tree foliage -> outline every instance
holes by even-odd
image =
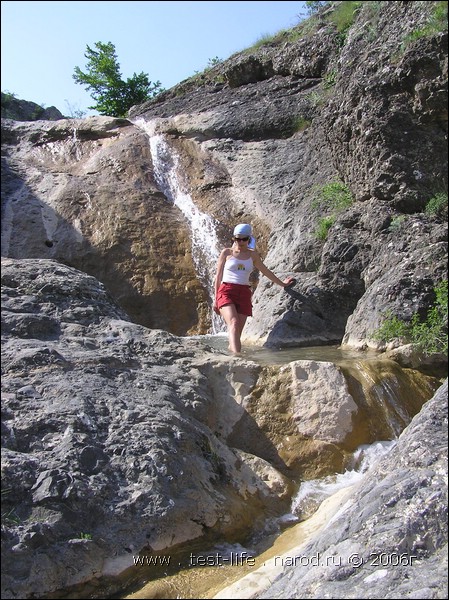
[[[97,104],[87,107],[97,111],[101,115],[117,117],[125,117],[129,109],[134,105],[140,104],[152,98],[164,90],[159,81],[154,83],[149,80],[148,75],[142,72],[138,74],[134,73],[132,77],[123,81],[114,45],[110,43],[95,42],[95,50],[88,46],[84,56],[87,60],[86,71],[85,73],[76,65],[73,77],[75,82],[85,86]]]
[[[321,9],[330,4],[330,2],[328,1],[319,1],[309,0],[305,2],[308,14],[311,15],[318,13]]]

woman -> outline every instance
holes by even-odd
[[[255,240],[252,235],[252,227],[248,224],[240,224],[235,227],[233,234],[233,244],[231,248],[226,248],[222,251],[218,260],[215,281],[215,294],[214,311],[222,316],[227,324],[229,340],[229,350],[234,353],[239,353],[241,349],[241,336],[247,317],[252,315],[251,289],[249,285],[249,278],[254,269],[257,269],[274,283],[284,288],[291,286],[295,281],[291,276],[282,281],[264,265],[258,253],[255,249]]]

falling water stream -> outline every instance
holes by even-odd
[[[214,282],[216,265],[219,255],[219,245],[216,227],[216,223],[213,218],[199,210],[189,193],[183,189],[180,162],[179,157],[174,150],[168,143],[166,137],[162,134],[154,133],[153,123],[138,119],[135,124],[140,127],[148,134],[155,178],[157,184],[160,190],[183,214],[189,225],[191,232],[192,254],[194,265],[199,279],[208,292],[211,302],[214,295]],[[223,330],[223,320],[212,311],[212,323],[211,332],[215,334]]]

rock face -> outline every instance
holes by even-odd
[[[242,417],[241,399],[257,379],[257,365],[211,356],[201,365],[201,346],[198,341],[183,341],[162,330],[150,330],[134,323],[114,303],[97,280],[63,265],[42,259],[14,260],[3,260],[2,360],[2,480],[5,492],[2,507],[3,542],[5,577],[1,579],[5,597],[31,597],[60,589],[103,575],[116,574],[132,565],[132,556],[144,548],[155,552],[205,535],[209,531],[232,538],[266,514],[288,508],[290,481],[262,458],[245,456],[227,444],[228,428]],[[217,417],[221,400],[227,420]],[[74,564],[69,573],[63,565]]]
[[[389,309],[405,320],[416,312],[423,316],[434,299],[433,287],[447,275],[447,227],[445,215],[428,215],[424,211],[429,200],[447,189],[447,32],[428,29],[434,18],[434,4],[418,2],[386,2],[376,5],[366,3],[354,14],[353,23],[342,32],[332,23],[332,11],[301,24],[260,48],[241,53],[129,112],[129,120],[102,118],[31,123],[3,121],[4,193],[2,228],[4,256],[53,258],[98,277],[135,322],[179,334],[205,333],[211,328],[211,289],[197,271],[214,268],[217,250],[228,243],[235,222],[251,221],[266,265],[279,275],[293,274],[299,282],[290,296],[261,277],[254,296],[254,316],[244,332],[249,341],[277,346],[341,343],[361,347],[377,345],[369,338]],[[171,168],[180,191],[213,220],[219,248],[195,265],[191,224],[154,177],[158,166],[149,144],[156,134],[162,136],[171,156],[163,168]],[[343,210],[338,210],[338,185],[345,189],[354,202]],[[315,233],[324,219],[335,220],[324,240]],[[413,36],[416,30],[428,31],[424,36]]]
[[[402,318],[425,313],[434,299],[434,285],[447,277],[447,215],[425,213],[427,202],[447,187],[447,31],[432,30],[435,3],[421,2],[363,3],[343,33],[332,23],[330,10],[258,49],[239,54],[130,112],[128,120],[105,117],[28,122],[2,119],[2,505],[2,598],[45,597],[90,581],[89,596],[111,597],[124,583],[114,578],[132,568],[134,555],[183,548],[192,541],[238,540],[269,516],[278,516],[289,509],[295,482],[344,470],[357,445],[396,438],[434,393],[442,381],[397,365],[420,366],[415,356],[392,347],[390,358],[342,367],[310,360],[266,367],[210,349],[192,335],[211,328],[210,274],[220,244],[227,245],[235,222],[252,222],[265,264],[279,276],[293,274],[299,283],[288,292],[259,280],[254,296],[254,317],[245,330],[247,341],[277,346],[341,343],[361,349],[374,344],[369,337],[388,308]],[[433,582],[445,582],[437,562],[447,536],[440,522],[448,504],[439,487],[447,468],[436,450],[445,446],[440,392],[425,413],[421,412],[392,462],[382,463],[354,500],[363,521],[339,522],[332,544],[361,548],[367,534],[389,551],[394,544],[427,559],[429,590],[414,575],[408,580],[391,579],[394,594],[440,597]],[[203,241],[217,240],[198,262],[196,231],[174,196],[192,201],[206,232]],[[337,572],[326,579],[347,590],[349,571]],[[324,240],[315,234],[322,218],[334,220]],[[353,201],[340,210],[337,190]],[[390,581],[391,572],[367,574]],[[334,593],[324,582],[318,596]],[[303,586],[312,596],[316,581]],[[392,518],[398,519],[399,529],[390,528]]]
[[[2,255],[16,258],[35,257],[56,259],[95,276],[107,285],[109,291],[135,321],[148,327],[162,328],[177,334],[198,333],[198,314],[208,314],[207,297],[196,276],[192,262],[188,226],[179,219],[179,212],[165,199],[157,188],[152,175],[150,151],[147,136],[124,120],[101,117],[83,120],[63,120],[56,123],[45,122],[33,123],[6,122],[7,133],[4,141],[11,158],[4,164],[3,185],[8,200],[2,205]]]
[[[270,516],[278,516],[289,511],[295,481],[343,471],[358,445],[396,437],[441,383],[437,380],[400,368],[392,361],[346,373],[334,364],[302,360],[286,366],[264,366],[218,353],[194,338],[179,338],[162,330],[152,330],[131,322],[97,279],[48,259],[2,259],[2,481],[5,491],[2,501],[3,557],[2,598],[41,596],[102,578],[112,594],[124,583],[113,578],[133,566],[133,557],[140,552],[170,551],[191,541],[240,538]],[[395,394],[381,394],[378,385],[372,386],[377,372],[385,390],[395,390]],[[364,393],[364,372],[376,394]]]

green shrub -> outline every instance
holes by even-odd
[[[246,50],[246,52],[253,51],[264,46],[273,42],[274,42],[278,34],[262,34],[251,47]]]
[[[408,324],[397,317],[398,316],[393,315],[391,310],[389,310],[384,313],[384,320],[381,326],[371,335],[371,339],[387,343],[395,339],[404,340],[409,338],[409,328]]]
[[[418,345],[426,354],[441,352],[447,354],[448,350],[448,333],[447,329],[448,323],[448,280],[443,281],[434,289],[436,297],[435,302],[428,312],[426,322],[420,322],[418,315],[414,315],[412,319],[411,329],[412,333],[412,341]]]
[[[348,188],[344,183],[337,181],[333,181],[315,189],[316,197],[312,204],[312,208],[327,211],[331,211],[331,214],[320,218],[315,233],[315,238],[326,241],[329,230],[335,222],[337,215],[346,209],[353,203],[353,199],[351,193]]]
[[[294,132],[303,131],[309,127],[311,123],[311,121],[301,116],[297,116],[292,118],[292,128]]]
[[[404,51],[410,43],[424,37],[428,37],[440,32],[447,31],[448,25],[448,1],[440,1],[435,3],[432,11],[426,24],[406,35],[401,45],[401,50]]]
[[[448,297],[448,281],[444,280],[434,288],[435,296],[435,302],[428,312],[425,321],[422,321],[417,313],[413,315],[409,323],[402,320],[388,311],[384,315],[386,318],[382,324],[370,337],[375,340],[387,343],[397,338],[405,343],[411,343],[416,345],[424,354],[429,355],[435,353],[443,353],[447,354],[448,350]]]
[[[325,241],[327,238],[329,230],[335,222],[336,218],[334,215],[331,216],[319,218],[318,225],[315,231],[315,237],[320,240]]]
[[[311,106],[314,108],[324,105],[331,96],[332,94],[332,86],[324,85],[318,91],[314,90],[306,97],[309,101]]]
[[[405,215],[401,215],[393,217],[388,228],[388,231],[393,233],[399,231],[404,223],[406,219]]]
[[[442,31],[446,31],[448,28],[448,0],[442,1],[437,1],[432,13],[429,24],[430,29],[438,32]]]
[[[327,89],[331,88],[331,87],[335,86],[337,75],[337,71],[334,69],[325,74],[323,78],[324,84],[324,88]]]
[[[363,3],[360,1],[344,1],[336,4],[334,11],[330,14],[330,19],[335,25],[339,33],[343,33],[353,24],[356,13]]]
[[[223,59],[222,59],[217,56],[214,57],[209,59],[207,64],[206,69],[207,70],[211,69],[220,64],[223,62]]]
[[[1,489],[1,500],[2,504],[1,519],[2,525],[4,524],[8,525],[13,524],[21,524],[21,519],[17,515],[14,508],[5,508],[5,506],[8,502],[8,497],[12,489],[8,488],[9,489]]]
[[[305,3],[307,10],[308,14],[311,15],[318,13],[321,9],[329,5],[330,3],[329,1],[311,0],[307,0]]]
[[[4,108],[9,108],[13,101],[17,98],[16,94],[7,91],[3,92],[2,90],[1,95],[1,107]]]
[[[437,194],[429,200],[425,208],[425,213],[430,216],[442,216],[448,212],[448,193],[440,193]]]
[[[334,181],[324,185],[318,189],[318,198],[314,201],[312,206],[315,208],[320,208],[331,209],[337,212],[340,212],[351,205],[353,203],[353,199],[350,190],[344,183],[338,181]]]

